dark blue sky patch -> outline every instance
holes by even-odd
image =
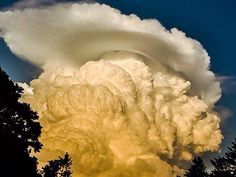
[[[35,78],[38,77],[38,76],[41,71],[41,70],[34,65],[32,64],[27,61],[20,59],[14,55],[6,45],[6,43],[2,40],[4,39],[0,39],[0,65],[4,71],[6,71],[10,76],[12,80],[19,82],[27,82],[27,83],[33,79],[31,78]]]

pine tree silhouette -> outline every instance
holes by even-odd
[[[192,162],[192,165],[184,175],[186,177],[207,177],[209,176],[206,170],[206,168],[203,161],[200,157],[196,157],[198,158],[194,158]]]
[[[228,150],[223,157],[219,157],[212,160],[211,161],[211,162],[214,167],[214,169],[211,174],[211,177],[236,177],[236,139],[234,139],[234,143],[233,141],[231,147],[228,147]]]
[[[16,84],[11,81],[6,73],[0,68],[0,143],[0,176],[5,177],[38,177],[39,175],[37,172],[37,162],[36,158],[30,157],[29,153],[32,151],[38,152],[42,146],[38,139],[41,133],[41,127],[38,121],[38,117],[36,112],[33,112],[28,104],[19,102],[19,99],[22,93],[22,89]]]
[[[43,167],[41,173],[43,177],[71,177],[72,172],[71,171],[71,166],[72,162],[70,157],[69,156],[67,152],[64,157],[65,158],[59,157],[58,157],[59,159],[49,161],[47,165]]]

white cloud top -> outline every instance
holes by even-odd
[[[1,35],[14,53],[42,67],[44,71],[37,80],[32,80],[30,92],[26,92],[22,99],[31,104],[32,108],[39,113],[40,119],[43,129],[41,140],[44,145],[42,151],[37,156],[42,163],[68,152],[72,156],[74,177],[116,177],[120,176],[141,177],[171,177],[180,173],[182,167],[180,162],[191,160],[194,154],[218,150],[222,137],[219,127],[219,117],[211,110],[215,103],[220,97],[220,87],[213,74],[209,69],[210,58],[198,41],[186,37],[184,33],[175,29],[168,31],[156,20],[142,20],[134,15],[127,16],[106,5],[94,4],[58,4],[53,6],[29,9],[0,12],[0,21]]]

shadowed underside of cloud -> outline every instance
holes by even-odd
[[[142,20],[134,15],[127,16],[122,14],[117,10],[106,5],[86,4],[55,4],[54,6],[20,10],[11,10],[0,13],[0,21],[1,35],[15,54],[38,65],[45,70],[39,78],[31,82],[30,87],[24,84],[26,91],[22,100],[30,103],[33,109],[38,112],[43,129],[41,140],[44,145],[41,153],[36,154],[41,164],[66,152],[70,153],[73,159],[73,175],[77,177],[100,177],[121,176],[140,177],[161,176],[170,177],[181,173],[182,163],[191,160],[194,154],[218,150],[222,137],[219,127],[220,119],[212,109],[215,103],[220,97],[221,91],[213,73],[209,69],[210,60],[208,54],[197,41],[186,37],[184,33],[176,29],[168,31],[156,20]]]

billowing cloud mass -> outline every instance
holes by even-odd
[[[167,30],[156,20],[142,20],[134,15],[124,16],[117,10],[106,5],[94,4],[58,4],[53,6],[29,9],[0,12],[0,20],[1,36],[15,54],[40,66],[44,71],[39,77],[30,83],[30,87],[23,83],[26,91],[22,99],[30,104],[34,110],[38,112],[43,129],[42,135],[40,139],[44,145],[40,153],[36,154],[41,165],[49,160],[67,152],[71,155],[73,162],[73,177],[79,177],[171,177],[181,173],[185,163],[191,160],[194,155],[209,151],[217,151],[223,137],[219,128],[220,119],[212,110],[216,102],[220,97],[220,87],[209,67],[210,59],[203,47],[195,40],[186,37],[184,33],[176,29]]]

